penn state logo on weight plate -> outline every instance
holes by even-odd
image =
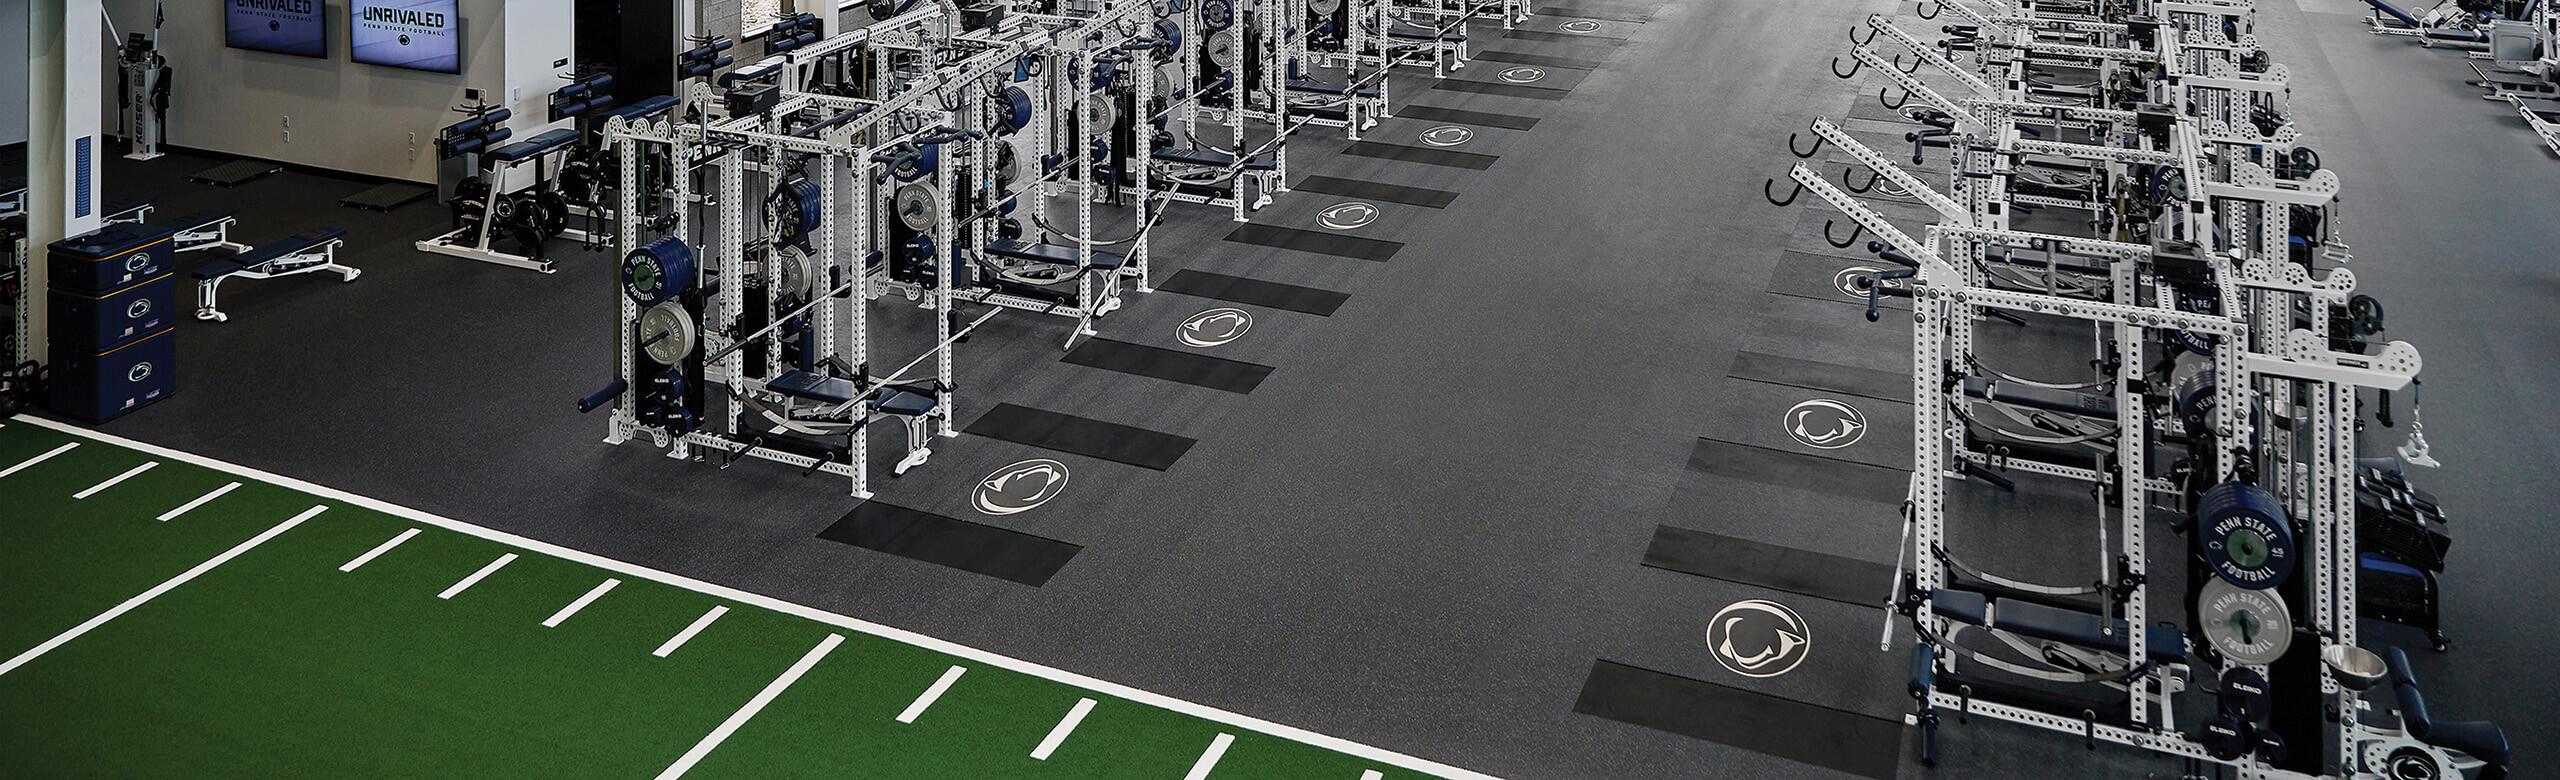
[[[128,382],[139,383],[149,378],[154,370],[152,364],[148,362],[138,362],[128,372]]]
[[[139,272],[149,265],[150,257],[147,253],[137,252],[125,259],[124,268],[129,272]]]
[[[1785,606],[1768,600],[1753,599],[1733,603],[1718,611],[1711,620],[1708,633],[1708,646],[1720,664],[1729,670],[1748,677],[1763,678],[1781,675],[1793,670],[1809,655],[1811,644],[1810,631],[1803,618]]]
[[[1069,481],[1069,471],[1063,463],[1047,459],[1033,459],[1016,463],[995,471],[976,485],[972,492],[971,503],[978,511],[993,515],[1008,515],[1033,509],[1058,495]]]

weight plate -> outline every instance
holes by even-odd
[[[545,238],[558,236],[565,230],[569,214],[569,201],[559,192],[545,191],[536,196],[534,203],[537,207],[536,225]]]
[[[2194,739],[2211,756],[2220,760],[2234,759],[2245,753],[2251,744],[2248,733],[2248,725],[2227,716],[2218,716],[2204,721],[2194,735]]]
[[[652,306],[643,312],[636,333],[643,351],[651,360],[664,365],[673,365],[690,355],[697,344],[699,335],[691,315],[677,301],[667,301]]]
[[[2220,578],[2240,587],[2258,589],[2273,587],[2287,579],[2296,567],[2297,553],[2288,517],[2272,493],[2250,484],[2234,482],[2218,485],[2204,493],[2198,504],[2198,541],[2203,557]]]
[[[1116,101],[1096,96],[1088,98],[1086,104],[1087,132],[1099,139],[1116,125],[1117,119]]]
[[[2255,743],[2254,750],[2259,759],[2269,764],[2283,764],[2290,754],[2287,745],[2280,735],[2272,730],[2252,728]]]
[[[892,208],[897,218],[909,229],[918,232],[927,232],[933,229],[940,217],[940,206],[939,193],[933,186],[919,182],[906,184],[897,189],[893,197]]]
[[[818,228],[823,210],[821,194],[817,186],[808,179],[795,176],[781,184],[768,199],[767,212],[772,239],[776,246],[794,245],[808,247],[811,233]]]
[[[2245,666],[2233,666],[2221,675],[2219,689],[2219,701],[2222,713],[2245,721],[2256,722],[2267,716],[2272,700],[2268,690],[2268,683],[2264,676]]]
[[[1309,0],[1307,7],[1312,14],[1320,16],[1330,16],[1341,9],[1343,0]]]
[[[813,259],[798,246],[778,248],[772,255],[771,283],[774,290],[779,296],[800,300],[807,300],[813,292],[812,286],[816,276]]]
[[[622,269],[622,283],[626,293],[634,302],[644,306],[656,304],[676,297],[688,289],[694,276],[694,258],[691,249],[678,239],[667,237],[652,241],[626,256]]]
[[[1008,134],[1020,131],[1027,127],[1033,117],[1034,106],[1032,97],[1029,92],[1017,86],[1005,86],[999,94],[1003,104],[996,126],[1001,134]]]
[[[2293,626],[2289,611],[2272,591],[2241,588],[2219,578],[2207,581],[2199,593],[2196,612],[2204,640],[2233,664],[2262,665],[2274,662],[2288,650],[2293,636]]]
[[[1013,144],[1006,142],[995,142],[991,174],[999,191],[1009,191],[1022,174],[1021,165],[1022,156],[1017,152]]]
[[[1211,35],[1205,45],[1205,52],[1209,62],[1219,68],[1230,69],[1234,67],[1238,57],[1236,35],[1233,30],[1224,30]]]
[[[1230,0],[1205,0],[1201,5],[1201,16],[1204,26],[1211,31],[1221,31],[1230,27],[1233,21],[1233,8]]]

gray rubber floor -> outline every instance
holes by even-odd
[[[103,429],[351,490],[497,528],[1497,775],[1545,778],[1856,776],[1762,752],[1576,712],[1598,660],[1733,685],[1796,704],[1768,710],[1775,724],[1806,708],[1876,720],[1899,711],[1904,639],[1880,654],[1881,600],[1795,599],[1816,643],[1800,672],[1761,684],[1724,676],[1706,650],[1705,617],[1730,602],[1779,592],[1642,565],[1658,526],[1672,526],[1873,564],[1891,562],[1908,437],[1908,394],[1843,395],[1788,360],[1905,376],[1908,325],[1870,324],[1832,278],[1859,259],[1823,244],[1818,208],[1770,208],[1758,188],[1787,167],[1786,134],[1823,115],[1884,143],[1870,75],[1845,83],[1826,72],[1848,26],[1876,11],[1934,29],[1883,0],[1571,0],[1570,11],[1601,25],[1591,36],[1558,35],[1564,5],[1513,34],[1479,26],[1471,44],[1490,55],[1452,77],[1486,84],[1517,63],[1542,63],[1544,94],[1434,89],[1423,73],[1396,82],[1403,103],[1537,119],[1526,131],[1480,124],[1462,151],[1499,157],[1482,170],[1340,153],[1347,142],[1320,132],[1290,144],[1292,172],[1458,192],[1443,209],[1379,201],[1380,220],[1352,234],[1404,244],[1384,262],[1234,243],[1223,211],[1196,207],[1156,231],[1159,278],[1188,268],[1347,293],[1330,317],[1248,306],[1257,324],[1241,342],[1200,352],[1274,367],[1251,393],[1238,394],[1060,362],[1063,321],[1000,316],[961,350],[962,422],[1006,402],[1198,439],[1161,472],[975,436],[939,442],[930,465],[892,482],[879,458],[879,500],[1073,543],[1085,549],[1040,588],[816,539],[854,506],[841,481],[750,462],[724,470],[638,446],[606,447],[603,417],[577,415],[571,402],[608,380],[614,288],[608,258],[571,252],[553,276],[413,252],[445,219],[428,203],[381,215],[333,205],[369,185],[289,172],[226,191],[182,181],[221,160],[110,161],[109,193],[158,192],[169,214],[236,201],[244,240],[274,239],[320,223],[348,227],[355,284],[314,276],[225,286],[229,324],[183,326],[180,392]],[[2344,221],[2360,280],[2389,307],[2391,334],[2425,351],[2424,421],[2445,469],[2415,475],[2457,518],[2444,617],[2455,650],[2416,658],[2439,717],[2499,720],[2531,777],[2560,746],[2544,716],[2560,685],[2541,651],[2560,615],[2550,593],[2548,506],[2560,505],[2560,383],[2560,268],[2560,208],[2548,196],[2560,166],[2505,107],[2476,99],[2458,56],[2364,33],[2353,0],[2263,0],[2260,36],[2292,70],[2300,126],[2347,183]],[[1907,745],[1853,745],[1907,777],[2173,776],[2173,762],[1979,721],[1944,731],[1940,769],[1919,769]],[[1846,399],[1868,414],[1872,435],[1813,470],[1779,465],[1747,477],[1702,455],[1702,440],[1787,452],[1785,408],[1814,396]],[[1000,466],[1036,456],[1063,460],[1075,474],[1064,495],[1037,510],[997,519],[968,508],[970,487]],[[2025,574],[2076,577],[2095,562],[2074,527],[2020,528],[1991,551]],[[1226,302],[1159,291],[1105,320],[1106,338],[1173,349],[1177,321]],[[1340,196],[1292,192],[1254,221],[1307,229]],[[1395,118],[1370,140],[1410,146],[1439,122]],[[894,333],[924,333],[930,322],[888,302],[875,320]],[[2367,640],[2424,645],[2407,630],[2374,625]],[[2394,444],[2403,429],[2376,430],[2368,447]]]

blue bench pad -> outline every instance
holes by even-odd
[[[1228,167],[1234,164],[1233,155],[1213,150],[1164,148],[1155,151],[1150,155],[1155,160],[1216,167]],[[1248,160],[1244,166],[1244,170],[1265,171],[1276,170],[1276,163]]]
[[[1041,243],[1037,244],[1017,239],[993,242],[985,248],[990,254],[1001,257],[1067,265],[1077,265],[1077,248],[1069,245]],[[1115,270],[1125,264],[1125,256],[1096,250],[1091,255],[1091,263],[1084,267],[1103,270]]]
[[[852,380],[824,376],[805,371],[794,370],[786,372],[767,383],[768,389],[781,394],[828,403],[842,403],[854,400],[859,393]]]
[[[528,158],[554,150],[577,139],[577,131],[566,129],[555,129],[537,135],[527,140],[502,146],[487,153],[491,159],[503,162]]]
[[[330,241],[342,238],[347,234],[343,228],[323,226],[307,230],[284,239],[257,247],[227,259],[243,266],[252,266],[306,251]]]

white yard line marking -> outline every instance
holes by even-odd
[[[663,658],[672,653],[728,611],[728,606],[714,606],[682,631],[669,639],[655,650],[652,655]]]
[[[953,665],[943,675],[896,717],[896,722],[911,724],[930,706],[949,689],[966,670],[963,666]]]
[[[1383,774],[1376,770],[1364,770],[1360,780],[1383,780]]]
[[[761,691],[659,775],[657,780],[673,780],[688,771],[711,751],[812,668],[844,640],[842,634],[830,634],[779,677]]]
[[[148,461],[116,476],[108,479],[73,495],[74,500],[84,499],[159,465],[159,461]]]
[[[620,584],[620,579],[608,578],[587,593],[561,609],[543,622],[543,627],[555,627],[568,618],[592,603],[609,591]]]
[[[1090,698],[1082,698],[1029,755],[1036,760],[1046,760],[1074,730],[1092,709],[1096,702]]]
[[[80,442],[69,442],[54,449],[21,462],[4,470],[0,470],[0,477],[6,477],[19,471],[47,460],[79,446]]]
[[[4,675],[95,628],[130,611],[274,538],[326,510],[327,505],[315,506],[152,588],[5,662],[0,664],[0,675]]]
[[[170,511],[159,516],[157,520],[164,522],[175,518],[201,506],[241,486],[240,482],[230,482],[225,485]]]
[[[508,553],[499,557],[472,574],[454,584],[438,594],[436,598],[449,600],[499,569],[517,559],[518,555],[514,553]]]
[[[1492,776],[1360,743],[1039,664],[915,632],[855,618],[492,529],[354,493],[194,454],[21,414],[15,421],[180,462],[211,468],[356,507],[376,511],[619,574],[696,592],[724,600],[769,610],[1137,703],[1305,744],[1448,780],[1495,780]]]
[[[1233,734],[1221,732],[1213,741],[1185,777],[1185,780],[1205,780],[1234,740]]]
[[[363,554],[338,567],[341,572],[350,572],[418,535],[421,531],[416,528],[410,528]]]

